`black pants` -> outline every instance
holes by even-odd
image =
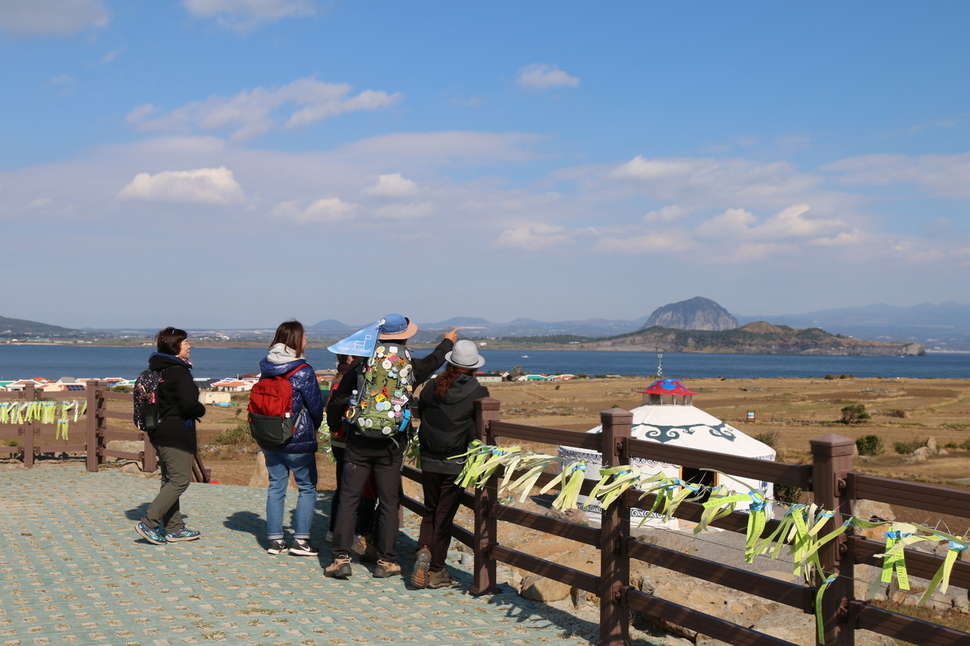
[[[419,546],[428,546],[431,553],[429,572],[439,572],[445,568],[445,562],[450,544],[452,523],[459,506],[462,488],[455,484],[457,474],[445,474],[422,471],[422,481],[426,511],[421,523],[419,539]]]
[[[377,531],[378,507],[376,488],[372,474],[363,490],[356,517],[356,534],[376,536]],[[339,509],[339,499],[343,474],[343,469],[346,450],[344,447],[332,446],[336,469],[336,486],[331,505],[329,524],[329,531],[334,533]]]
[[[373,472],[379,504],[376,539],[379,560],[396,562],[395,544],[399,527],[398,522],[401,486],[401,470],[406,442],[400,442],[400,448],[387,441],[387,446],[377,449],[354,447],[349,443],[345,452],[333,540],[332,556],[336,558],[349,556],[353,542],[357,511],[368,479]]]

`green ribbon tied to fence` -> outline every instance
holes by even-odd
[[[0,403],[0,424],[29,424],[36,422],[46,425],[56,424],[55,438],[67,440],[69,427],[71,421],[69,413],[73,410],[73,423],[77,422],[79,417],[87,411],[87,401],[78,401],[50,401],[10,402]]]

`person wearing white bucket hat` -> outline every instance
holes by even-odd
[[[476,437],[474,401],[489,396],[489,391],[478,382],[474,372],[485,364],[474,341],[461,340],[444,356],[448,365],[441,375],[431,380],[423,390],[418,400],[418,413],[421,421],[419,432],[423,492],[426,510],[421,523],[415,567],[412,573],[412,584],[418,588],[432,588],[451,587],[452,580],[445,567],[452,522],[457,511],[462,490],[455,482],[464,465],[464,459],[453,457],[465,452],[469,443]]]

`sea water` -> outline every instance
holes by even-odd
[[[920,357],[851,357],[665,353],[662,358],[663,376],[680,379],[703,378],[799,378],[850,375],[857,377],[912,378],[970,378],[970,353],[933,353]],[[146,367],[152,348],[45,345],[0,345],[0,380],[42,377],[53,380],[63,377],[86,378],[120,377],[131,380]],[[616,375],[649,376],[657,375],[661,360],[656,353],[541,350],[482,350],[486,363],[482,370],[502,372],[518,367],[530,374]],[[266,350],[258,348],[193,348],[191,356],[195,377],[221,379],[259,371],[259,361],[266,356]],[[324,349],[307,349],[307,360],[316,369],[335,368],[335,356]],[[426,356],[431,350],[418,348],[414,353],[416,357]]]

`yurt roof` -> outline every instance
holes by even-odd
[[[632,433],[635,438],[667,444],[687,447],[759,459],[774,460],[776,453],[771,447],[749,436],[702,410],[691,405],[645,405],[632,409]],[[588,432],[602,432],[602,426],[597,426]]]

